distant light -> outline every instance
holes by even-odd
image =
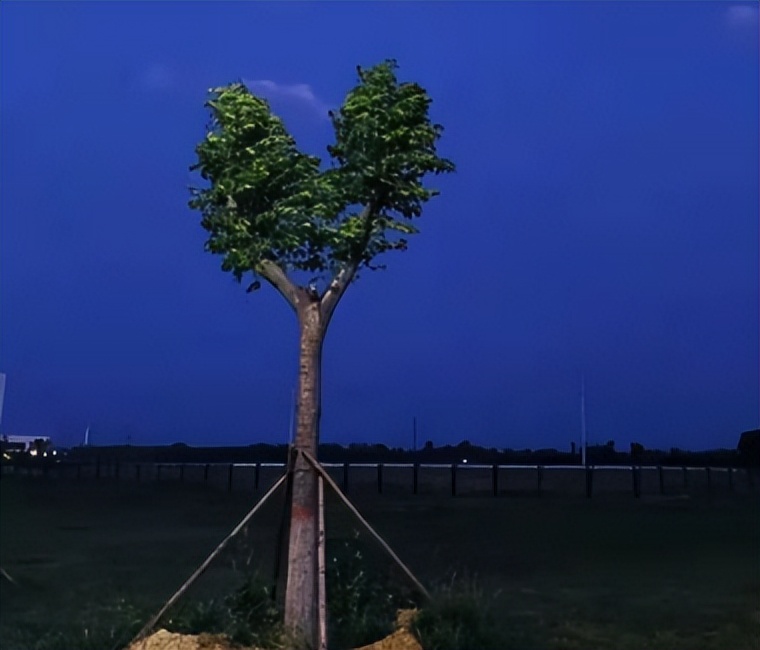
[[[463,459],[462,462],[462,463],[466,464],[468,462],[467,459]]]
[[[57,451],[55,450],[53,450],[52,453],[52,455],[55,455],[53,456],[57,455]]]
[[[48,456],[47,452],[44,452],[43,455],[43,457],[47,457]]]
[[[35,449],[31,449],[29,453],[30,453],[31,456],[37,456],[37,450]]]

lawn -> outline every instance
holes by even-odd
[[[757,649],[760,635],[760,513],[758,494],[634,498],[618,495],[588,499],[577,496],[468,496],[384,494],[352,486],[351,499],[424,583],[434,588],[453,583],[484,593],[515,648],[557,649]],[[0,563],[17,584],[0,580],[0,634],[3,650],[72,648],[73,637],[81,648],[103,648],[103,637],[118,647],[125,621],[136,627],[158,608],[235,525],[264,491],[232,492],[193,483],[28,478],[5,475],[0,484]],[[282,499],[277,496],[198,582],[187,598],[198,600],[220,595],[237,585],[242,570],[257,570],[265,579],[271,578]],[[336,549],[360,527],[335,498],[328,499],[327,518],[329,549]],[[385,559],[368,538],[360,535],[365,561],[376,565]]]

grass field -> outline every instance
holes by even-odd
[[[433,586],[449,583],[453,574],[472,582],[491,599],[494,613],[516,648],[575,649],[749,650],[760,647],[760,505],[757,494],[635,499],[618,496],[589,499],[572,496],[451,497],[444,495],[378,495],[370,488],[352,490],[351,499],[424,583]],[[54,638],[59,630],[85,648],[103,647],[91,639],[112,625],[114,647],[118,646],[118,624],[128,618],[138,625],[154,613],[248,510],[260,493],[227,492],[198,484],[80,481],[4,476],[0,485],[0,564],[17,582],[0,581],[0,639],[3,650],[64,647]],[[188,597],[202,600],[234,587],[243,567],[258,569],[265,578],[271,576],[282,498],[276,499],[256,516],[248,529],[199,581]],[[332,548],[353,537],[358,525],[336,499],[329,499],[327,514],[328,539]],[[367,563],[384,561],[367,538],[361,537]]]

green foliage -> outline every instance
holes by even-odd
[[[283,647],[286,639],[285,629],[282,623],[282,614],[271,599],[269,587],[256,576],[250,575],[245,577],[241,585],[231,594],[225,598],[191,603],[188,607],[169,621],[169,627],[173,631],[191,634],[223,634],[234,642],[247,646],[253,646],[273,649]]]
[[[380,564],[371,560],[363,550],[356,535],[352,540],[345,541],[336,549],[329,553],[326,580],[327,590],[329,647],[338,650],[363,646],[385,637],[393,631],[397,609],[411,606],[410,593],[391,579],[387,571],[383,571]]]
[[[284,271],[335,272],[346,264],[370,266],[373,257],[389,249],[406,249],[406,237],[417,232],[410,220],[421,215],[422,205],[437,193],[422,186],[424,174],[454,171],[453,163],[437,156],[435,146],[443,127],[431,123],[427,114],[431,100],[418,84],[397,82],[394,61],[387,61],[365,71],[359,69],[359,85],[350,92],[338,114],[330,114],[335,131],[335,144],[328,148],[334,166],[320,171],[320,159],[300,153],[281,120],[273,115],[267,102],[251,93],[242,83],[213,89],[206,105],[212,113],[208,136],[195,148],[199,160],[193,167],[209,185],[206,189],[193,189],[189,205],[202,213],[202,225],[209,233],[206,250],[224,256],[222,268],[240,279],[246,272],[258,273],[264,260],[277,263]]]
[[[148,616],[148,612],[121,598],[115,601],[101,601],[96,605],[88,605],[79,611],[76,620],[68,620],[52,628],[48,620],[24,621],[16,626],[4,628],[1,645],[4,650],[104,650],[115,647],[124,647],[137,633]]]
[[[451,583],[440,588],[433,596],[430,602],[425,604],[416,618],[412,627],[415,635],[426,650],[506,650],[511,647],[516,647],[494,615],[493,599],[488,597],[473,579],[456,582],[452,579]]]
[[[423,88],[415,83],[398,83],[395,75],[396,61],[387,61],[366,71],[358,68],[361,83],[349,93],[338,114],[331,113],[336,135],[336,144],[327,148],[330,155],[340,163],[341,185],[354,202],[396,212],[408,218],[420,216],[422,204],[437,193],[423,187],[420,182],[427,172],[440,173],[454,171],[453,163],[437,157],[435,145],[443,130],[443,126],[429,123],[428,112],[431,100]],[[399,221],[398,225],[403,231],[409,225]]]

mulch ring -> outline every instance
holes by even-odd
[[[230,642],[224,635],[201,634],[197,635],[185,635],[161,629],[150,636],[131,645],[127,650],[258,650],[254,648],[243,648]],[[418,611],[417,610],[399,610],[397,614],[396,631],[387,637],[374,643],[362,647],[356,650],[423,650],[420,644],[410,631],[410,627]]]

